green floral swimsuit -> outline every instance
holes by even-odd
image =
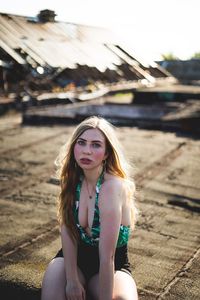
[[[101,174],[98,180],[96,185],[95,206],[94,217],[92,226],[91,231],[91,236],[87,234],[87,233],[83,227],[79,224],[78,214],[79,210],[79,206],[80,194],[82,183],[82,177],[80,180],[77,186],[76,193],[76,201],[74,207],[74,211],[75,221],[80,234],[81,240],[88,244],[92,246],[98,246],[100,231],[99,209],[98,205],[98,201],[100,189],[103,182],[104,177],[103,175],[105,174]],[[130,232],[130,226],[126,226],[122,225],[120,227],[119,235],[117,243],[117,247],[121,247],[127,244],[129,238]]]

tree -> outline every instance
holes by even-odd
[[[173,53],[165,53],[167,54],[162,54],[162,56],[163,60],[167,61],[174,60],[179,60],[178,56],[177,58]]]
[[[191,59],[200,59],[200,52],[197,52],[195,53],[191,56]]]

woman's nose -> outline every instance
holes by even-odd
[[[84,153],[90,154],[91,153],[91,149],[90,145],[85,145],[84,149]]]

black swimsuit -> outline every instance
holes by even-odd
[[[99,250],[98,246],[100,229],[99,215],[98,200],[99,191],[103,181],[103,175],[101,175],[97,181],[96,190],[95,206],[94,219],[92,227],[92,235],[90,236],[87,234],[83,227],[79,224],[78,217],[79,202],[82,179],[78,184],[76,192],[76,201],[74,207],[74,214],[76,222],[77,227],[80,235],[80,242],[78,243],[77,264],[87,280],[99,272]],[[115,270],[120,270],[126,272],[131,275],[131,271],[130,264],[128,258],[128,252],[127,245],[129,237],[130,231],[129,226],[125,226],[121,225],[120,228],[119,236],[115,253],[115,261],[114,259]],[[63,257],[62,248],[55,257]]]

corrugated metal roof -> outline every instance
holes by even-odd
[[[134,57],[126,54],[126,51],[123,52],[121,48],[117,46],[116,39],[109,30],[101,28],[92,27],[63,22],[50,22],[42,23],[27,17],[12,15],[0,14],[0,38],[1,42],[0,47],[5,51],[18,63],[23,65],[28,63],[32,67],[42,66],[42,67],[62,70],[66,68],[69,69],[75,69],[79,66],[84,66],[95,69],[101,72],[105,72],[115,70],[127,79],[130,74],[130,80],[134,79],[146,79],[151,82],[153,77],[142,66]],[[162,78],[162,73],[160,69],[159,73]]]
[[[53,68],[75,68],[76,64],[94,66],[101,71],[103,71],[108,67],[114,68],[114,65],[120,65],[120,59],[105,47],[103,44],[91,41],[91,34],[87,41],[88,28],[86,31],[84,26],[77,25],[60,22],[40,24],[40,23],[29,22],[25,17],[8,15],[0,15],[1,38],[3,42],[9,45],[14,51],[17,49],[21,49],[25,52],[38,64],[42,66],[48,65]],[[102,30],[99,29],[95,29],[98,33]],[[93,29],[93,35],[95,30]]]
[[[11,48],[8,46],[10,45],[8,45],[1,40],[0,41],[0,47],[12,57],[17,63],[22,64],[27,64],[26,61]]]

